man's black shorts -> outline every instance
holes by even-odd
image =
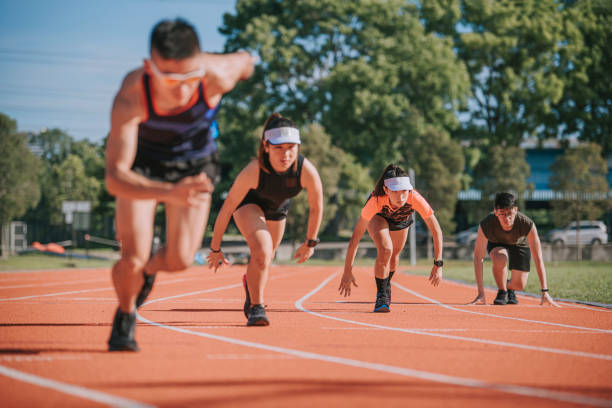
[[[508,253],[509,261],[509,270],[517,270],[526,272],[530,272],[530,265],[531,255],[530,250],[528,246],[509,245],[507,244],[495,243],[489,242],[487,245],[487,253],[490,253],[496,247],[502,247],[506,249]]]

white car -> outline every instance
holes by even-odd
[[[608,237],[606,225],[601,221],[580,221],[580,244],[603,244],[608,242]],[[547,235],[547,241],[551,242],[555,245],[567,245],[576,244],[577,230],[576,222],[572,222],[563,228],[550,231]]]

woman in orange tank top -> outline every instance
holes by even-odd
[[[355,227],[347,250],[344,271],[339,287],[339,292],[345,296],[350,296],[352,285],[358,286],[352,271],[353,264],[359,242],[367,229],[376,246],[377,255],[374,271],[377,288],[377,294],[374,312],[389,312],[391,299],[391,279],[398,265],[400,254],[406,242],[409,227],[412,223],[412,214],[417,211],[433,234],[434,252],[434,262],[429,279],[434,286],[438,285],[442,278],[442,231],[432,209],[425,199],[413,188],[406,172],[397,165],[391,164],[384,171],[362,210],[360,218]]]

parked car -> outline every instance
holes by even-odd
[[[476,239],[479,225],[477,225],[465,230],[457,233],[455,240],[458,245],[473,248],[475,244]]]
[[[608,235],[606,225],[601,221],[580,221],[580,244],[600,244],[608,242]],[[566,226],[567,227],[552,230],[546,235],[547,241],[551,242],[556,245],[576,244],[577,228],[576,222],[572,222]]]

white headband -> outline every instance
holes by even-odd
[[[413,186],[411,184],[409,177],[397,177],[384,180],[384,185],[388,188],[393,191],[406,190],[412,190]]]
[[[300,135],[299,130],[295,128],[291,127],[283,127],[266,130],[264,133],[264,140],[274,145],[288,143],[301,144]]]

